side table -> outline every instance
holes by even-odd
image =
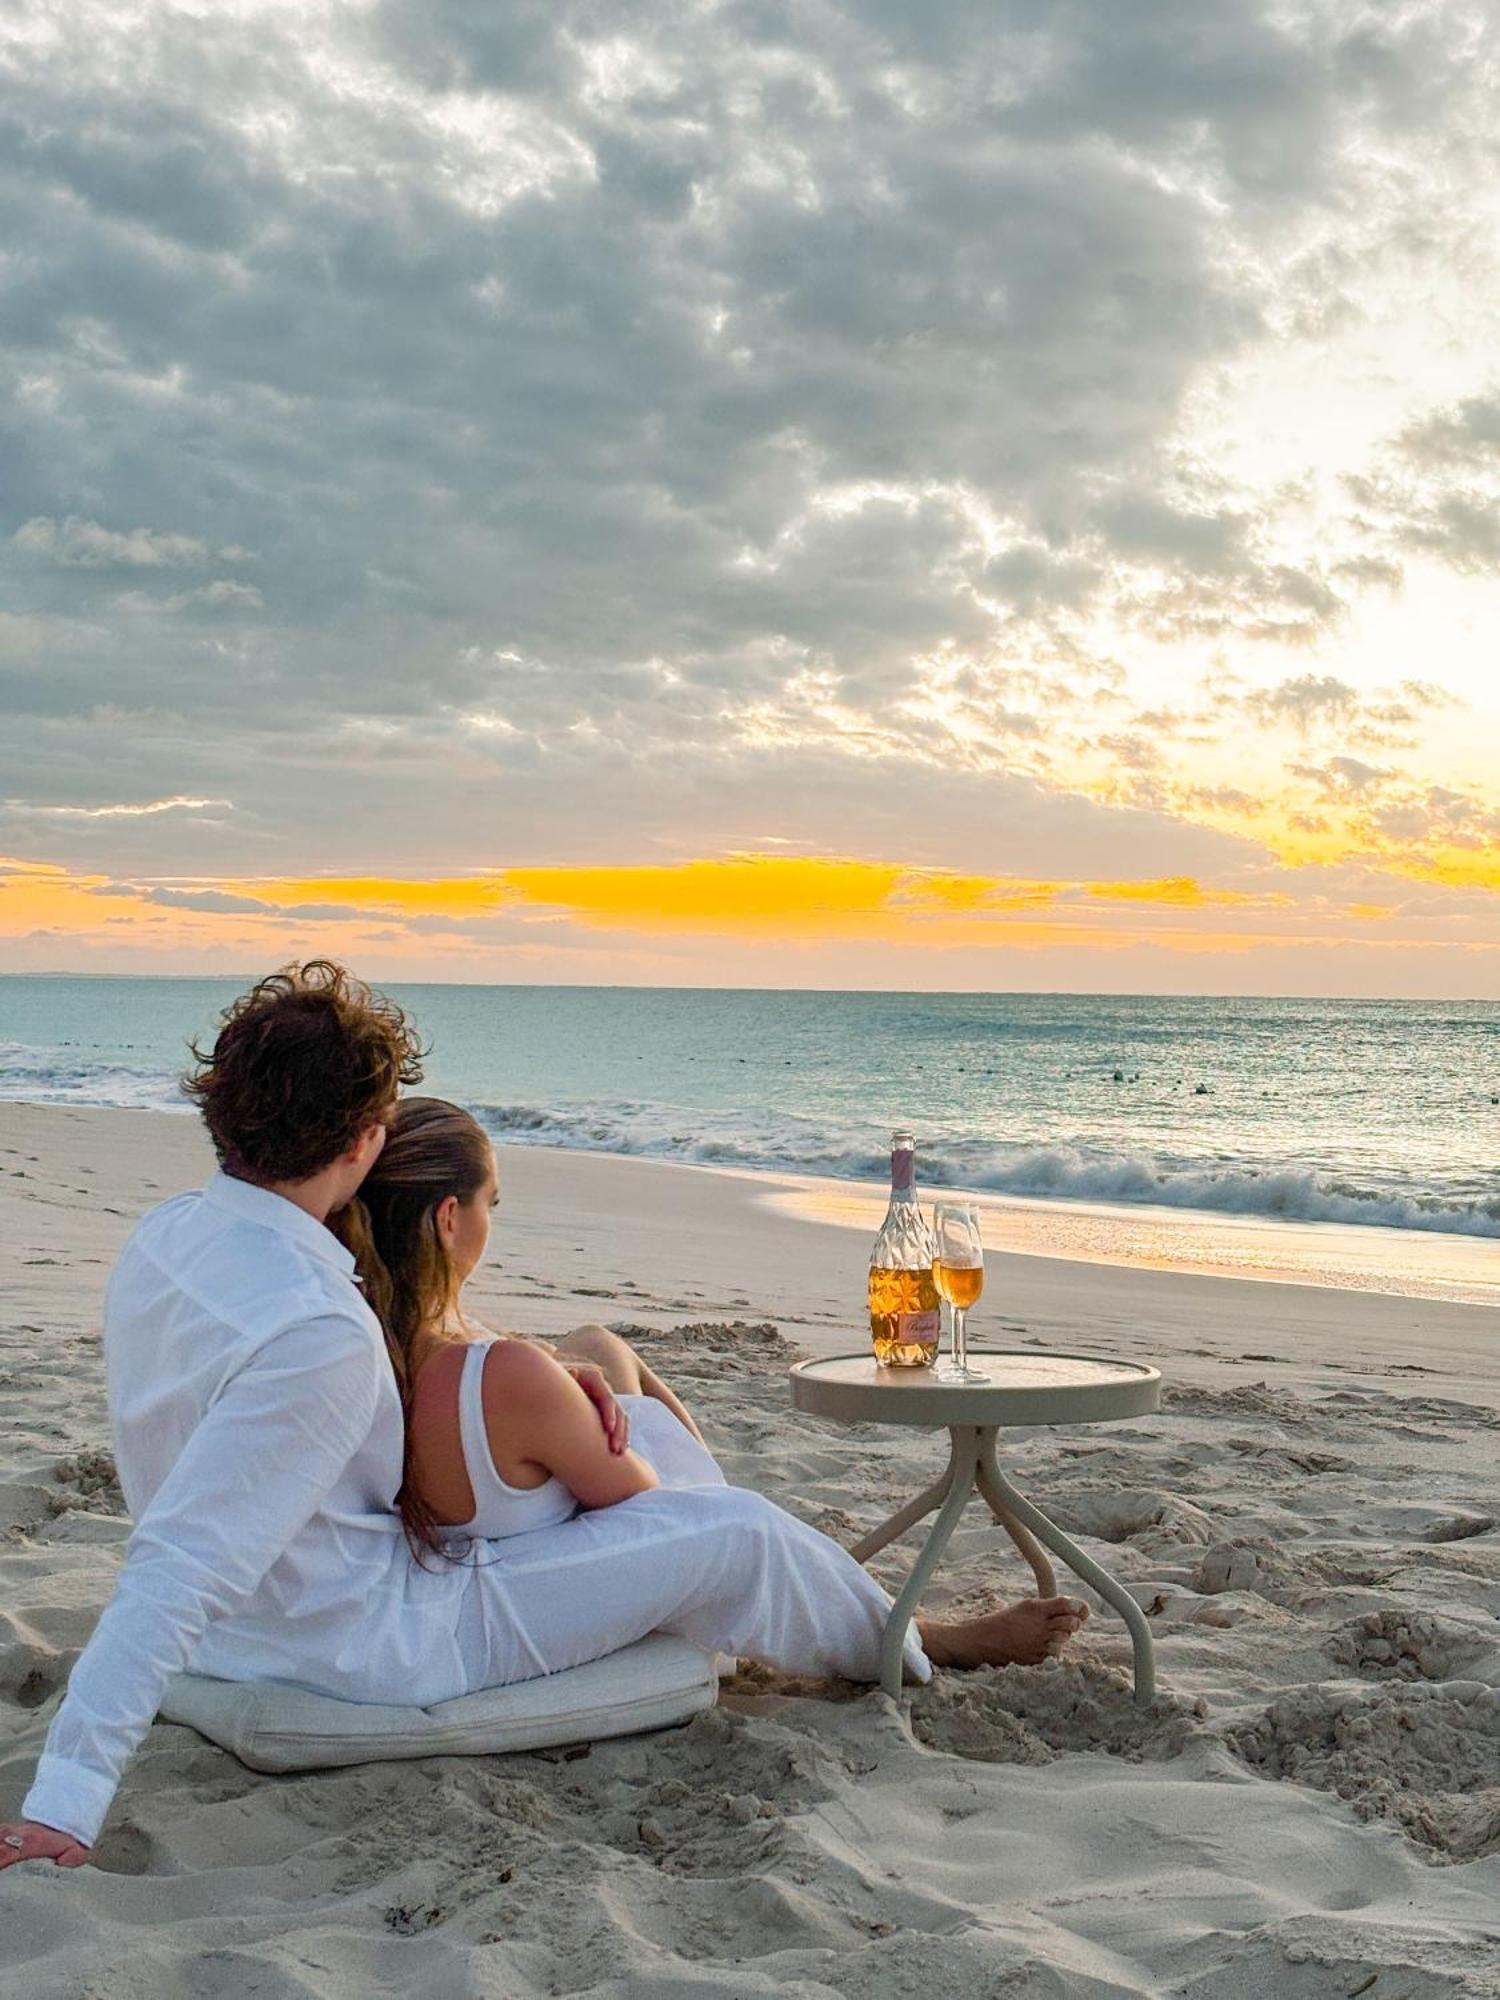
[[[938,1516],[893,1607],[882,1642],[882,1687],[899,1698],[905,1635],[923,1592],[972,1494],[977,1490],[1033,1570],[1039,1597],[1056,1595],[1055,1573],[1045,1551],[1051,1551],[1124,1618],[1133,1644],[1135,1701],[1149,1706],[1155,1686],[1153,1647],[1146,1616],[1129,1592],[1016,1488],[997,1462],[997,1433],[1003,1427],[1089,1423],[1141,1416],[1159,1408],[1161,1375],[1154,1367],[1097,1356],[1025,1351],[970,1354],[969,1363],[984,1379],[951,1385],[938,1382],[927,1370],[882,1368],[868,1352],[800,1362],[790,1372],[793,1405],[809,1414],[846,1422],[895,1424],[950,1432],[950,1462],[941,1477],[864,1538],[851,1552],[862,1563],[933,1512]]]

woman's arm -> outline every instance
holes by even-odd
[[[656,1472],[634,1452],[613,1450],[593,1403],[566,1369],[544,1350],[521,1341],[497,1341],[486,1354],[482,1382],[484,1411],[491,1454],[497,1465],[524,1463],[561,1479],[585,1508],[606,1507],[658,1486]]]
[[[332,1316],[301,1323],[270,1340],[227,1385],[205,1414],[133,1531],[112,1598],[72,1671],[63,1702],[54,1718],[23,1813],[26,1819],[93,1844],[128,1759],[151,1725],[169,1678],[187,1664],[206,1625],[244,1601],[322,1503],[370,1428],[378,1389],[380,1358],[369,1333],[358,1321]]]

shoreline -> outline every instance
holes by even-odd
[[[803,1191],[758,1174],[569,1149],[523,1145],[498,1148],[502,1189],[489,1254],[471,1284],[476,1313],[500,1325],[552,1337],[591,1317],[663,1328],[683,1319],[773,1318],[815,1355],[864,1350],[867,1248],[876,1226],[785,1207]],[[1050,1255],[1006,1248],[990,1254],[987,1290],[970,1323],[975,1347],[1083,1344],[1172,1367],[1178,1380],[1204,1379],[1226,1361],[1284,1365],[1300,1383],[1330,1387],[1353,1372],[1413,1386],[1439,1377],[1465,1395],[1500,1407],[1495,1313],[1473,1302]],[[215,1164],[198,1120],[179,1113],[14,1105],[0,1141],[0,1236],[17,1243],[35,1236],[38,1199],[57,1216],[78,1287],[68,1297],[67,1322],[80,1333],[96,1328],[104,1274],[135,1218],[155,1202],[202,1183]],[[20,1317],[28,1319],[31,1268],[54,1301],[50,1260],[14,1271]],[[882,1189],[865,1197],[883,1212]],[[90,1182],[112,1196],[95,1202]]]
[[[986,1249],[1011,1249],[1056,1261],[1439,1301],[1489,1307],[1500,1306],[1500,1238],[1202,1209],[1007,1195],[944,1186],[919,1190],[925,1203],[956,1199],[970,1202],[979,1210]],[[787,1213],[875,1234],[889,1195],[880,1183],[757,1173],[751,1178],[778,1183],[765,1197]]]
[[[956,1185],[921,1185],[919,1159],[919,1191],[925,1204],[951,1199],[971,1201],[981,1213],[986,1249],[1069,1263],[1314,1288],[1476,1306],[1500,1307],[1500,1236],[1200,1207],[1111,1201],[1064,1195],[1026,1196]],[[502,1158],[540,1153],[706,1177],[748,1186],[766,1206],[787,1217],[874,1236],[889,1197],[884,1181],[803,1173],[784,1168],[670,1158],[491,1135]],[[0,1114],[55,1113],[192,1121],[192,1106],[128,1106],[0,1097]]]

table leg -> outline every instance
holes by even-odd
[[[1013,1486],[1000,1469],[995,1458],[995,1430],[989,1429],[983,1434],[983,1449],[974,1467],[982,1490],[993,1506],[997,1497],[1028,1530],[1058,1556],[1124,1618],[1133,1644],[1135,1702],[1140,1707],[1149,1706],[1154,1697],[1155,1685],[1153,1644],[1148,1622],[1140,1606],[1119,1581],[1102,1568]]]
[[[850,1552],[856,1561],[864,1563],[915,1524],[940,1507],[952,1485],[957,1454],[951,1448],[949,1463],[943,1474],[935,1483],[876,1528],[851,1548]]]
[[[981,1429],[979,1455],[976,1470],[976,1484],[998,1523],[1003,1526],[1033,1571],[1038,1597],[1047,1599],[1058,1595],[1055,1571],[1044,1551],[1007,1505],[992,1475],[996,1468],[996,1427],[991,1426]]]
[[[1055,1573],[1045,1553],[1010,1511],[997,1491],[987,1485],[987,1468],[984,1439],[989,1438],[989,1457],[993,1458],[995,1427],[988,1427],[981,1435],[976,1482],[997,1522],[1004,1528],[1032,1570],[1040,1598],[1057,1595]],[[956,1432],[950,1431],[950,1457],[948,1466],[937,1481],[849,1549],[855,1560],[863,1564],[939,1507],[951,1488],[954,1473]]]
[[[888,1695],[899,1700],[902,1686],[905,1637],[925,1587],[973,1492],[981,1433],[974,1426],[956,1426],[951,1429],[952,1449],[946,1494],[926,1543],[919,1553],[890,1613],[882,1640],[881,1663],[881,1686]]]

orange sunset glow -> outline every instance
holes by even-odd
[[[1197,960],[1264,950],[1285,954],[1361,941],[1395,955],[1421,945],[1397,920],[1397,903],[1350,902],[1273,887],[1252,891],[1181,879],[1069,882],[977,877],[846,858],[737,855],[672,864],[501,869],[469,877],[119,880],[41,864],[0,861],[0,942],[48,938],[81,950],[119,951],[123,932],[142,952],[141,963],[222,965],[327,947],[377,957],[404,969],[445,953],[447,963],[505,963],[519,951],[550,968],[565,968],[570,945],[589,963],[589,942],[619,951],[697,951],[713,941],[725,949],[785,946],[801,960],[831,943],[886,949],[911,968],[929,963],[940,985],[945,960],[1013,952],[1045,963],[1056,953],[1113,955],[1142,949]]]

